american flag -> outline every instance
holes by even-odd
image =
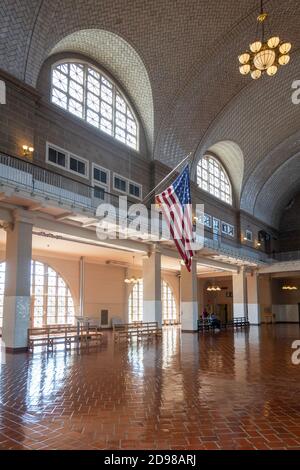
[[[180,255],[189,271],[191,270],[191,264],[194,253],[191,247],[191,243],[193,239],[193,229],[192,218],[190,186],[189,167],[187,165],[176,179],[165,191],[155,196],[155,201],[161,209],[173,239]]]

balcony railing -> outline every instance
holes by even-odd
[[[109,203],[117,207],[119,199],[117,195],[101,190],[101,197],[96,197],[94,187],[65,176],[32,163],[0,152],[0,179],[6,181],[8,185],[12,185],[16,186],[20,189],[30,190],[31,194],[40,194],[47,198],[63,203],[66,202],[76,207],[95,209],[99,204],[104,202]],[[129,203],[134,203],[137,201],[132,201],[128,198]]]
[[[62,204],[67,203],[75,208],[89,209],[94,212],[100,203],[109,203],[118,208],[119,204],[119,196],[108,192],[103,189],[100,197],[95,197],[95,187],[82,182],[78,181],[71,177],[64,176],[54,171],[47,169],[28,161],[0,152],[0,181],[17,190],[24,190],[28,192],[32,195],[40,195],[44,198],[56,201]],[[216,234],[208,233],[209,237],[205,237],[205,247],[212,249],[228,256],[239,257],[245,259],[266,262],[268,257],[258,250],[242,247],[234,240],[220,234]],[[140,201],[127,198],[128,206],[135,204]],[[129,220],[135,217],[128,217]]]
[[[274,260],[281,262],[294,261],[300,260],[300,250],[295,250],[297,251],[283,252],[277,253],[273,255]]]

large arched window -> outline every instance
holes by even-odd
[[[137,321],[143,321],[143,281],[139,280],[133,287],[129,296],[128,305],[128,309],[129,323]],[[170,321],[176,321],[177,317],[177,312],[175,299],[172,291],[168,284],[163,280],[161,285],[162,301],[162,319]]]
[[[172,290],[168,284],[163,279],[162,284],[162,319],[166,321],[176,321],[177,317],[177,312],[175,299]]]
[[[74,305],[70,290],[65,282],[60,275],[49,266],[43,263],[36,261],[31,261],[31,314],[33,327],[40,327],[48,325],[65,324],[74,324]],[[3,318],[4,287],[5,281],[5,262],[0,264],[0,325],[2,328]]]
[[[198,163],[197,168],[197,183],[200,188],[208,192],[216,197],[221,200],[229,204],[232,204],[232,187],[229,179],[227,174],[225,170],[219,161],[215,158],[211,156],[206,155],[201,158]]]
[[[58,106],[66,110],[109,135],[114,137],[118,140],[131,147],[138,150],[138,124],[133,112],[125,98],[114,83],[99,70],[86,63],[74,62],[56,63],[52,69],[52,78],[51,101]]]
[[[129,296],[128,305],[128,315],[129,323],[130,323],[138,321],[143,321],[143,282],[144,281],[140,280],[135,284],[134,284],[131,292]]]

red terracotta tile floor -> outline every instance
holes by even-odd
[[[177,327],[165,327],[162,340],[114,344],[111,333],[107,333],[102,345],[85,350],[67,352],[60,350],[53,353],[39,352],[32,354],[6,355],[6,364],[0,366],[0,449],[300,449],[300,367],[291,363],[291,342],[300,338],[299,325],[266,325],[261,327],[252,326],[249,331],[197,334],[181,333]]]

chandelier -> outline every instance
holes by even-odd
[[[139,283],[142,279],[143,278],[138,278],[134,276],[130,277],[126,277],[124,280],[125,283],[128,284],[135,284]],[[135,258],[133,255],[133,267],[134,265],[134,258]]]
[[[212,284],[214,285],[209,285],[206,290],[210,292],[212,291],[214,292],[221,291],[221,289],[218,285]]]
[[[286,290],[293,291],[298,290],[298,287],[294,285],[291,285],[287,284],[289,285],[284,285],[282,286],[282,290]]]
[[[288,64],[290,60],[291,43],[283,41],[277,36],[270,35],[269,39],[265,39],[265,22],[269,14],[263,11],[263,0],[261,0],[260,14],[257,18],[258,23],[255,41],[250,44],[250,50],[243,53],[238,57],[240,64],[239,70],[242,75],[250,74],[253,79],[257,79],[261,77],[262,74],[266,72],[270,76],[275,75],[279,67]],[[259,35],[259,29],[261,29],[261,33]]]

